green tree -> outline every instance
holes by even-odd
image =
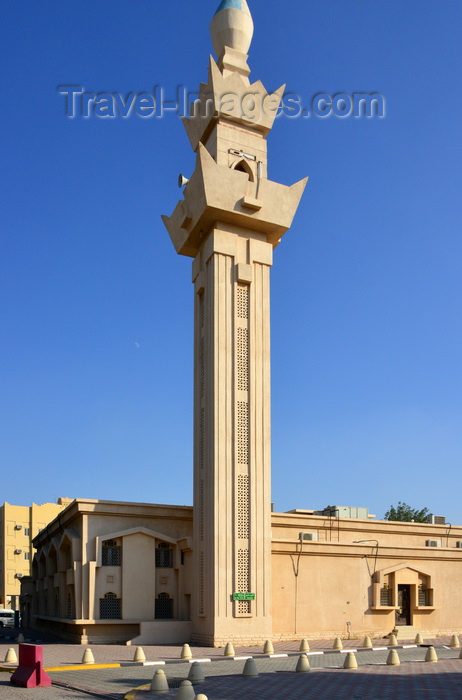
[[[429,511],[428,507],[420,510],[414,508],[403,502],[399,501],[397,507],[391,506],[385,514],[384,518],[389,521],[422,522],[426,522]]]

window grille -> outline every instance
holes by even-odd
[[[102,548],[102,566],[121,566],[122,552],[121,546],[117,545],[117,542],[113,540],[107,540],[103,541]]]
[[[423,584],[419,586],[418,593],[418,605],[421,606],[427,606],[428,604],[427,588],[423,585]]]
[[[24,559],[26,560],[30,560],[30,553],[28,552],[24,552]]]
[[[121,619],[121,599],[117,598],[115,593],[110,592],[105,594],[104,598],[100,599],[100,619]]]
[[[385,585],[381,588],[380,595],[380,602],[381,606],[390,606],[391,604],[391,591],[388,584],[383,584]]]
[[[24,535],[28,537],[30,536],[30,528],[26,527],[28,528],[24,528]]]
[[[155,601],[155,619],[173,619],[173,604],[174,602],[167,593],[160,593],[158,597]]]
[[[156,549],[156,559],[155,563],[156,567],[161,568],[173,568],[173,549],[171,549],[167,543],[160,543]]]

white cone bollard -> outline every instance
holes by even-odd
[[[310,647],[308,642],[306,639],[302,639],[300,644],[299,651],[301,652],[305,652],[310,651]]]
[[[263,654],[274,654],[274,648],[272,642],[269,640],[267,640],[264,645],[263,650]]]
[[[195,700],[208,700],[207,696],[204,694],[200,693],[195,696]]]
[[[191,682],[188,680],[184,680],[180,685],[179,691],[176,696],[176,700],[192,700],[196,697],[194,689]]]
[[[388,665],[400,665],[400,661],[398,653],[395,649],[393,649],[389,652],[386,663]]]
[[[300,655],[297,662],[295,670],[298,673],[306,673],[310,671],[310,665],[309,660],[306,654],[300,654]]]
[[[17,655],[15,649],[13,648],[9,648],[6,653],[4,661],[6,663],[17,663],[18,661]]]
[[[438,657],[436,651],[433,646],[430,646],[427,651],[425,657],[425,662],[436,662],[438,661]]]
[[[191,666],[188,676],[188,680],[193,683],[199,683],[203,682],[205,677],[203,669],[201,663],[195,661]]]
[[[339,650],[343,649],[343,645],[341,640],[340,637],[337,636],[334,641],[333,645],[333,649],[335,649]]]
[[[354,652],[348,652],[346,656],[343,668],[346,669],[356,669],[358,668],[358,664]]]
[[[136,648],[133,660],[135,662],[142,662],[146,661],[146,657],[144,651],[142,647],[138,646]]]
[[[389,637],[389,642],[387,646],[397,646],[398,644],[397,637],[393,634],[392,633]]]
[[[150,691],[154,693],[164,693],[168,692],[169,688],[165,672],[161,669],[156,670],[151,683]]]
[[[450,648],[460,648],[460,643],[459,639],[457,635],[452,635],[450,643]]]
[[[419,633],[417,633],[415,638],[414,641],[415,644],[423,644],[423,640],[422,636],[419,631]]]
[[[258,672],[255,661],[252,657],[251,657],[246,660],[242,674],[243,677],[252,678],[258,677]]]
[[[232,643],[228,642],[225,647],[224,652],[224,656],[235,656],[235,651],[234,647]]]
[[[25,639],[23,634],[21,633],[19,633],[16,639],[17,643],[24,643]]]
[[[191,650],[189,644],[184,644],[182,648],[182,650],[180,656],[181,659],[191,659],[192,655]]]
[[[92,651],[88,648],[86,648],[83,655],[81,664],[94,664],[95,662],[94,656]]]
[[[366,635],[364,638],[362,646],[364,648],[372,648],[372,642],[369,636]]]

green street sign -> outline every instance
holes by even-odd
[[[246,601],[255,600],[255,593],[245,592],[243,593],[233,593],[233,599],[237,601]]]

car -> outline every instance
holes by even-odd
[[[11,610],[0,609],[0,628],[5,627],[15,628],[15,611]]]

